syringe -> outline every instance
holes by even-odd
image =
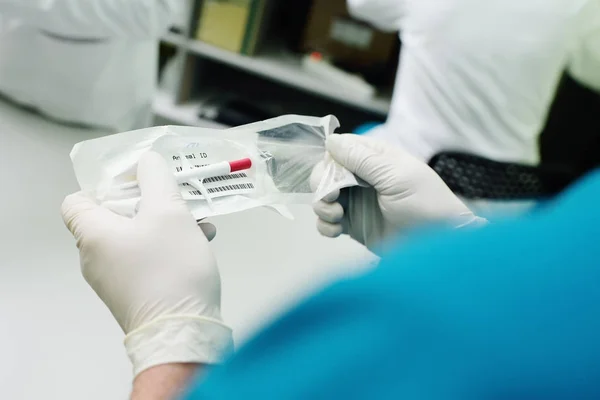
[[[194,179],[201,180],[216,177],[229,175],[233,173],[246,170],[251,169],[252,165],[252,160],[248,158],[231,161],[225,161],[207,165],[200,167],[187,169],[175,173],[174,176],[178,184],[188,183],[190,181]],[[139,186],[137,181],[133,181],[117,185],[114,189],[118,191],[134,189]]]

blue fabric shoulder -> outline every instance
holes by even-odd
[[[337,283],[306,301],[266,329],[223,366],[214,370],[194,387],[187,399],[417,399],[422,400],[485,399],[599,399],[600,393],[600,172],[583,180],[567,193],[532,215],[492,225],[480,230],[421,233],[408,242],[399,242],[396,250],[386,256],[378,269],[362,277]]]

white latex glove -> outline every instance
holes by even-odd
[[[126,334],[125,345],[134,368],[135,375],[152,366],[169,363],[189,363],[210,364],[217,363],[233,349],[232,332],[222,321],[220,310],[220,276],[207,239],[188,210],[170,170],[162,157],[155,152],[148,152],[140,159],[137,177],[142,194],[138,215],[132,219],[120,216],[98,205],[92,200],[80,193],[68,196],[63,203],[62,212],[65,223],[76,239],[80,254],[82,273],[86,280],[108,307]]]
[[[388,236],[396,234],[408,228],[427,223],[448,223],[455,227],[487,222],[472,213],[453,193],[436,173],[429,166],[415,158],[402,149],[376,139],[350,134],[330,136],[327,142],[327,151],[334,160],[367,183],[370,187],[356,187],[336,192],[314,205],[314,210],[319,218],[317,223],[319,232],[325,236],[336,237],[344,233],[372,249]],[[312,174],[313,186],[320,181],[325,169],[319,165]]]

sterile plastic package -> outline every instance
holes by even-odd
[[[117,213],[130,217],[135,215],[141,192],[135,183],[138,160],[145,151],[154,150],[163,156],[172,167],[174,174],[192,170],[192,174],[204,167],[237,160],[251,160],[251,168],[205,179],[189,179],[179,182],[182,194],[194,216],[198,219],[241,211],[260,206],[272,207],[284,216],[291,217],[284,206],[290,204],[309,204],[338,189],[358,185],[355,176],[326,156],[325,145],[326,138],[340,125],[334,115],[321,118],[291,115],[276,118],[227,130],[220,130],[191,127],[163,126],[127,132],[78,143],[70,153],[76,176],[82,190],[93,196],[98,202]],[[325,173],[315,194],[311,192],[310,179],[314,167],[321,161],[325,161]]]

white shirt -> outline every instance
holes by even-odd
[[[108,128],[118,132],[144,126],[150,122],[151,106],[157,79],[158,51],[158,39],[168,28],[182,0],[0,0],[0,93],[18,102],[32,107],[49,116],[63,121]]]
[[[441,150],[458,150],[480,155],[494,160],[534,164],[539,162],[538,137],[543,127],[560,78],[565,70],[585,85],[600,90],[600,0],[347,0],[352,14],[386,30],[399,30],[403,46],[391,110],[386,124],[376,129],[372,134],[399,143],[426,161]]]

